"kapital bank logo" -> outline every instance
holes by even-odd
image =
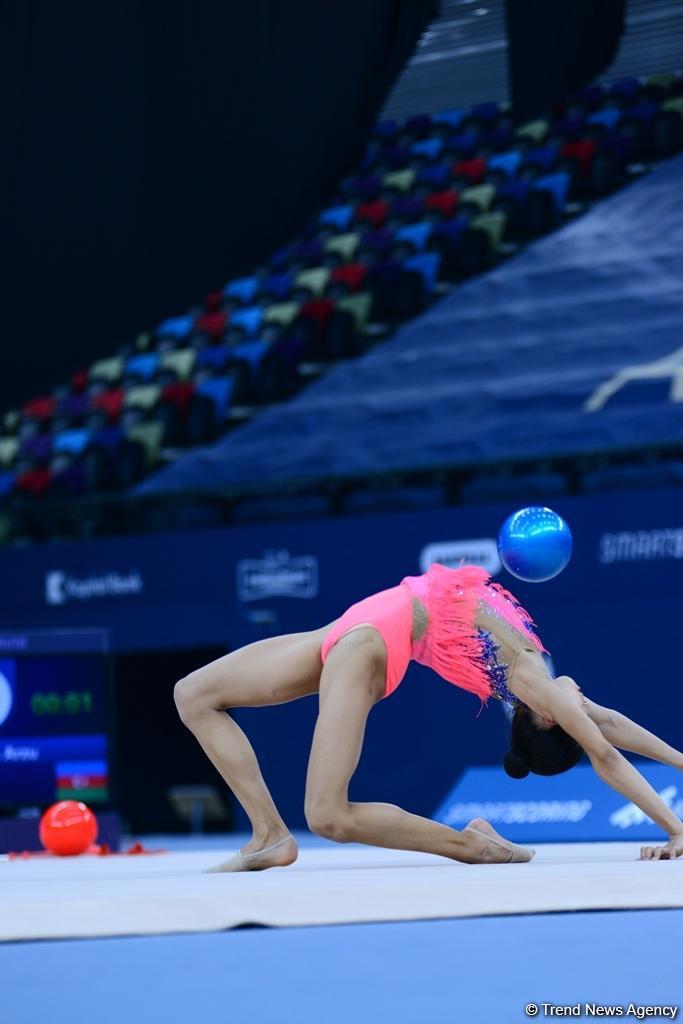
[[[236,569],[237,597],[243,602],[279,596],[284,597],[311,598],[317,596],[319,588],[319,577],[318,560],[315,556],[307,555],[292,557],[288,550],[265,550],[261,558],[251,559],[243,559],[237,562]]]
[[[114,571],[83,577],[76,577],[58,569],[47,573],[45,577],[45,599],[47,604],[54,606],[63,605],[70,601],[88,601],[98,598],[121,597],[140,594],[143,590],[143,581],[141,573],[135,569],[124,574]]]
[[[482,567],[492,575],[499,573],[502,569],[496,541],[493,537],[466,540],[434,542],[425,546],[420,553],[419,560],[421,572],[426,572],[431,564],[437,562],[449,568],[456,568],[463,563]]]

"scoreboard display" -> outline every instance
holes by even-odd
[[[111,797],[110,763],[111,683],[106,634],[99,631],[77,632],[47,632],[0,634],[0,809],[43,806],[62,799],[77,799],[96,805],[108,804]]]

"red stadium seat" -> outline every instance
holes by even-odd
[[[202,314],[195,320],[195,329],[197,333],[207,335],[212,342],[217,342],[223,335],[228,325],[228,314],[224,311]]]
[[[70,381],[71,389],[77,394],[82,393],[86,388],[88,384],[88,370],[80,370],[73,374]]]
[[[378,228],[382,226],[386,220],[390,209],[389,201],[377,199],[357,206],[355,213],[357,219],[370,223],[373,227]]]
[[[22,412],[25,417],[41,420],[50,419],[54,414],[56,406],[56,399],[50,396],[35,398],[27,403],[22,407]]]
[[[52,481],[53,475],[52,471],[45,467],[35,467],[21,474],[16,483],[17,489],[34,497],[40,497],[47,491]]]
[[[453,216],[458,205],[459,195],[457,191],[453,189],[448,189],[442,191],[433,193],[425,198],[424,203],[425,210],[433,210],[440,213],[447,219]]]
[[[124,397],[124,390],[119,388],[113,390],[105,391],[92,397],[91,402],[91,407],[106,413],[108,421],[111,425],[118,422],[122,409]]]
[[[330,276],[330,282],[342,284],[346,285],[350,291],[355,292],[359,290],[363,284],[367,273],[367,267],[360,263],[345,264],[333,269]]]
[[[454,177],[463,177],[468,179],[473,184],[480,184],[486,172],[486,159],[479,157],[475,157],[467,160],[462,160],[455,163],[452,168],[452,173]]]
[[[191,401],[196,389],[196,384],[192,381],[180,381],[168,385],[162,390],[161,400],[173,404],[181,415],[186,415]]]
[[[315,326],[317,333],[321,335],[325,333],[334,309],[334,304],[329,298],[317,298],[305,303],[300,307],[299,314],[300,318],[312,321]]]
[[[560,152],[562,157],[566,159],[571,159],[576,161],[582,173],[586,173],[595,154],[597,149],[597,141],[593,139],[581,139],[567,143],[562,147]]]

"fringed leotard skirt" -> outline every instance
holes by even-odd
[[[411,659],[430,667],[447,681],[477,695],[484,703],[490,697],[514,703],[515,699],[506,686],[520,651],[543,652],[545,648],[534,631],[532,619],[511,593],[492,581],[490,574],[480,567],[468,566],[452,569],[435,563],[422,575],[405,577],[399,585],[370,596],[348,608],[328,633],[320,651],[323,663],[336,642],[347,633],[364,625],[373,626],[383,638],[387,654],[385,697],[394,692],[403,678]]]

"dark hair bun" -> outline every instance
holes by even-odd
[[[520,779],[526,777],[529,773],[529,763],[526,757],[521,753],[515,750],[511,749],[506,752],[503,761],[503,766],[507,774],[513,778]]]

